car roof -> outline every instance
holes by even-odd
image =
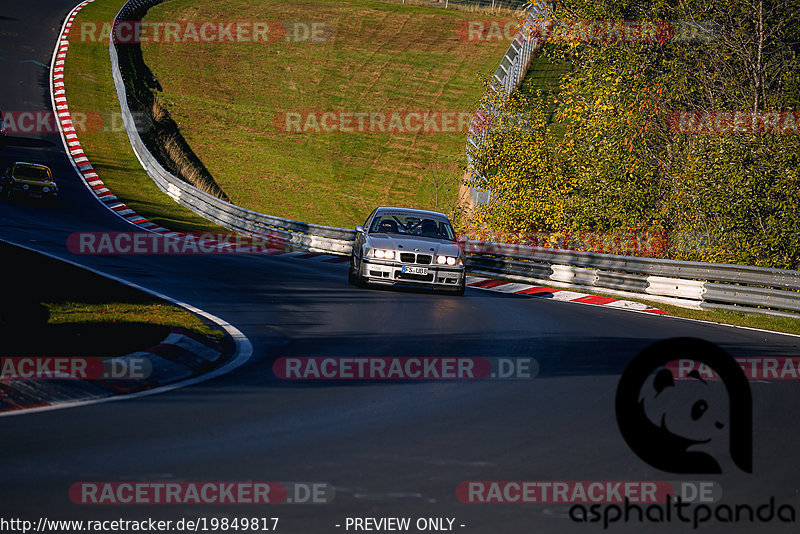
[[[15,168],[19,166],[26,166],[36,168],[46,169],[49,170],[49,167],[45,165],[41,164],[26,162],[21,161],[19,162],[14,162],[13,165]]]
[[[426,210],[399,207],[387,206],[377,207],[376,216],[385,212],[390,212],[394,211],[417,215],[424,217],[435,217],[442,218],[446,220],[449,220],[445,214],[438,212]]]

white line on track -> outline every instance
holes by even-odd
[[[228,373],[239,367],[248,361],[252,355],[253,349],[251,342],[239,329],[220,318],[210,313],[191,305],[117,277],[79,264],[75,262],[10,241],[4,239],[0,239],[4,242],[69,264],[123,284],[169,302],[212,321],[227,332],[234,341],[236,347],[233,359],[222,366],[202,375],[178,382],[135,393],[117,395],[96,399],[69,401],[53,405],[19,410],[0,413],[0,417],[7,417],[98,404],[108,402],[132,399],[167,392],[203,382]]]

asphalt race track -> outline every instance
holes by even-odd
[[[467,533],[600,532],[602,524],[578,524],[567,517],[567,504],[466,504],[456,499],[456,486],[470,480],[584,481],[709,480],[722,486],[723,502],[759,505],[771,499],[800,508],[798,389],[797,381],[753,382],[753,474],[723,462],[723,475],[677,475],[649,467],[624,443],[615,419],[615,395],[620,375],[634,355],[660,338],[697,336],[720,345],[735,357],[799,357],[800,338],[624,311],[468,289],[464,298],[409,291],[360,290],[346,284],[346,265],[302,260],[283,256],[72,256],[66,249],[67,236],[76,231],[135,231],[97,202],[70,167],[57,134],[9,138],[0,149],[0,166],[17,159],[47,163],[60,178],[62,199],[56,206],[0,201],[0,237],[116,276],[208,311],[239,328],[252,342],[254,354],[245,365],[220,378],[163,394],[84,407],[0,418],[0,518],[113,519],[224,517],[280,517],[278,531],[289,533],[345,532],[347,517],[455,518],[453,529]],[[285,382],[274,377],[271,366],[277,358],[293,356],[432,356],[536,359],[541,370],[535,379],[407,382]],[[333,485],[337,494],[330,504],[228,505],[94,506],[72,504],[67,491],[77,481],[176,481],[316,481]],[[50,110],[48,70],[58,28],[76,0],[4,0],[0,15],[0,106],[5,110]],[[705,532],[797,532],[797,526],[776,521],[766,524],[709,522]],[[609,532],[692,531],[691,523],[615,523]],[[3,265],[4,284],[14,268]]]

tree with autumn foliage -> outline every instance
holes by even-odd
[[[661,32],[657,40],[587,42],[575,36],[544,43],[538,61],[567,66],[556,91],[548,92],[530,74],[520,90],[507,97],[487,83],[483,106],[493,110],[482,133],[483,144],[470,154],[478,184],[492,192],[489,202],[477,210],[472,225],[501,233],[560,232],[627,232],[634,230],[666,233],[676,245],[666,254],[672,258],[741,263],[800,269],[800,135],[794,132],[771,133],[686,134],[671,127],[670,119],[676,112],[737,110],[786,112],[800,110],[800,5],[795,1],[736,0],[720,1],[571,0],[559,3],[550,16],[556,20],[671,21],[676,28],[700,28],[689,37]],[[701,245],[685,236],[703,236]]]

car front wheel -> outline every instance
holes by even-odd
[[[459,287],[455,292],[456,297],[457,296],[464,296],[465,292],[466,282],[466,272],[462,277],[462,281]]]
[[[351,257],[351,260],[348,265],[348,283],[352,285],[356,285],[356,275],[355,273],[353,263],[354,265],[354,259],[355,258]]]
[[[362,278],[358,273],[359,267],[356,263],[355,256],[351,256],[351,260],[349,264],[348,273],[348,282],[352,285],[359,287],[364,287],[364,282]]]

